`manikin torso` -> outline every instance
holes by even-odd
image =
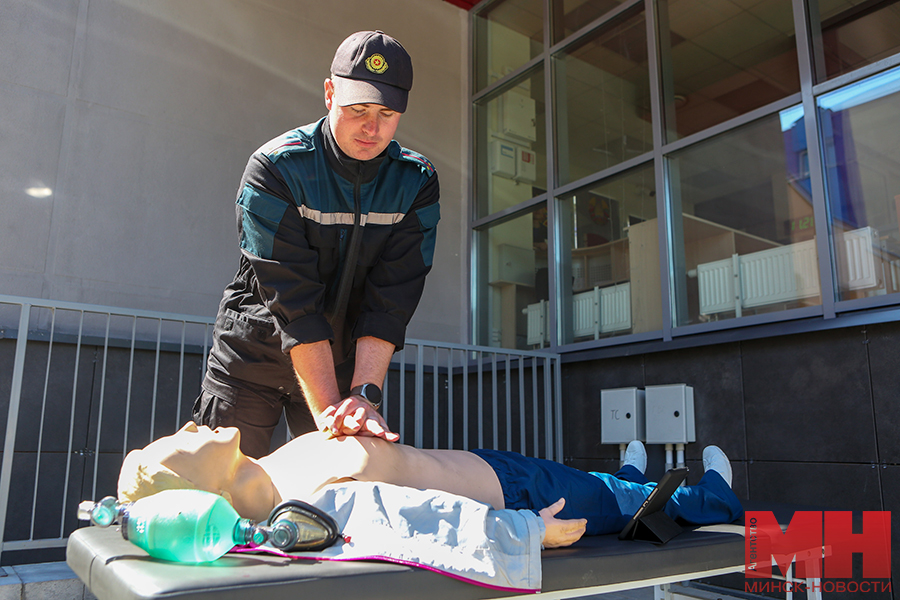
[[[425,489],[437,489],[469,497],[486,503],[497,509],[502,509],[504,505],[500,484],[492,468],[476,455],[468,452],[451,450],[423,450],[399,444],[394,444],[378,438],[357,436],[332,438],[321,432],[313,432],[296,438],[257,462],[265,469],[282,499],[308,499],[324,486],[345,481],[376,481]]]

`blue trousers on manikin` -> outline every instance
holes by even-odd
[[[561,519],[587,518],[587,522],[586,535],[618,533],[627,523],[655,486],[635,467],[627,465],[614,474],[584,472],[552,461],[524,456],[516,453],[492,450],[472,450],[494,469],[501,483],[506,508],[539,510],[552,504],[561,498],[566,500],[565,508],[556,516]],[[679,487],[668,502],[665,511],[669,516],[688,524],[700,525],[732,522],[743,514],[740,502],[730,487],[716,471],[706,471],[697,485]]]

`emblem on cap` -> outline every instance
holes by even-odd
[[[373,73],[380,74],[384,73],[388,68],[387,62],[381,54],[376,53],[368,57],[365,61],[366,68]]]

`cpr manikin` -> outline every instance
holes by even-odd
[[[190,422],[174,434],[128,454],[122,468],[118,487],[120,500],[133,500],[172,487],[196,488],[225,496],[243,517],[262,521],[277,504],[286,499],[307,500],[328,484],[352,481],[379,482],[422,489],[436,489],[480,501],[496,509],[510,508],[537,510],[546,527],[544,547],[568,546],[584,535],[618,532],[634,511],[629,505],[642,501],[653,488],[635,465],[627,465],[616,475],[585,473],[554,462],[498,451],[423,450],[377,438],[356,436],[331,438],[318,431],[296,438],[262,459],[250,459],[239,450],[240,434],[236,428],[211,429]],[[696,524],[731,522],[742,514],[741,505],[730,488],[731,468],[722,451],[710,446],[704,454],[706,472],[698,485],[680,489],[666,507],[671,516]]]

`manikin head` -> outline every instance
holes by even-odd
[[[248,460],[239,450],[240,434],[236,428],[218,428],[214,430],[188,422],[175,434],[158,439],[143,449],[130,452],[126,457],[121,468],[118,483],[118,496],[120,501],[133,501],[166,489],[199,489],[222,495],[232,503],[230,488],[241,463]]]
[[[409,91],[412,85],[412,64],[409,55],[398,41],[380,31],[361,31],[350,36],[337,48],[331,68],[331,78],[325,80],[324,86],[326,107],[329,111],[329,122],[333,136],[344,153],[357,160],[369,160],[381,154],[393,138],[401,115],[406,110]]]

